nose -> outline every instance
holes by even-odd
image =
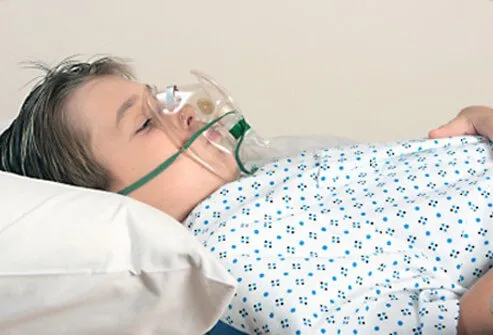
[[[190,105],[185,105],[181,111],[180,114],[180,125],[184,130],[188,130],[193,129],[193,128],[197,121],[196,118],[196,113],[194,107]]]

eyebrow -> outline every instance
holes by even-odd
[[[134,106],[136,102],[139,98],[139,94],[134,94],[126,100],[118,109],[116,113],[116,125],[118,126],[121,121],[125,116],[130,109],[130,108]],[[146,84],[144,86],[144,90],[146,94],[152,95],[153,89],[154,88],[150,85]]]
[[[138,94],[134,94],[126,100],[118,109],[116,113],[116,125],[118,126],[121,121],[129,110],[135,104],[138,99]]]

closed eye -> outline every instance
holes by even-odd
[[[139,133],[148,129],[152,126],[153,121],[152,118],[147,118],[144,123],[137,129],[136,133]]]
[[[155,93],[157,91],[156,88],[150,85],[146,84],[145,86],[146,90],[145,97],[145,102],[143,106],[143,110],[145,111],[146,115],[154,115],[157,111],[158,105]],[[149,129],[153,124],[153,118],[147,118],[141,126],[137,129],[136,134],[140,133]]]

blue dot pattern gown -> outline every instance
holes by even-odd
[[[457,137],[437,140],[417,140],[378,144],[363,144],[306,152],[267,164],[252,176],[242,178],[219,189],[196,207],[184,223],[206,247],[211,250],[237,280],[239,286],[236,294],[222,317],[223,321],[249,334],[455,334],[459,315],[459,299],[483,274],[493,267],[493,207],[492,202],[493,144],[482,137]]]

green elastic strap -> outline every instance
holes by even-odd
[[[162,163],[152,171],[146,175],[129,186],[118,192],[118,193],[123,195],[127,195],[144,185],[156,177],[172,164],[178,157],[182,153],[189,148],[198,137],[207,130],[227,116],[235,113],[235,111],[231,111],[226,113],[220,117],[212,121],[203,127],[198,131],[191,136],[180,149],[180,150],[173,155]]]

